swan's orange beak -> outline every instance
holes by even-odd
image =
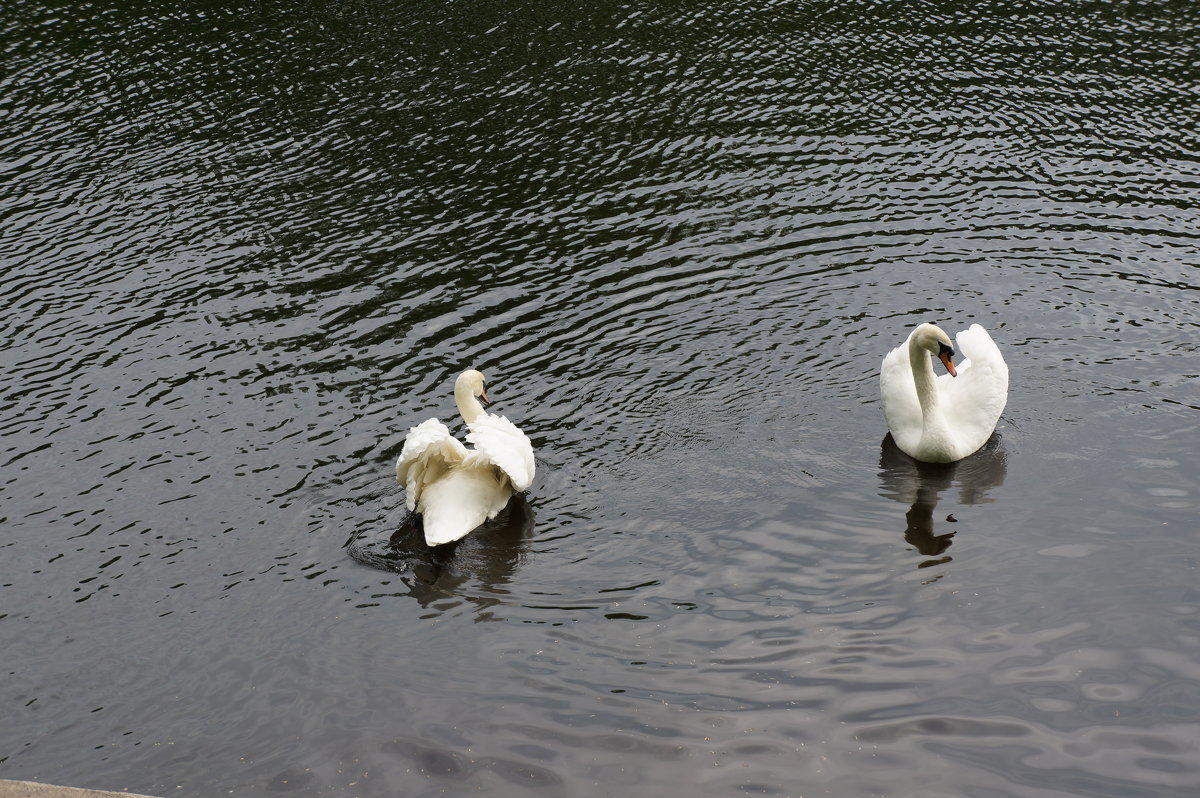
[[[482,387],[481,389],[481,393],[480,397],[484,406],[486,406],[491,403],[491,400],[487,397],[486,392]]]
[[[953,350],[944,350],[938,354],[938,358],[944,365],[948,372],[952,377],[956,377],[957,375],[956,369],[952,361]]]

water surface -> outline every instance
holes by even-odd
[[[560,9],[538,4],[201,5],[168,13],[26,4],[5,16],[0,126],[0,274],[4,275],[0,615],[3,662],[0,776],[169,795],[489,795],[1192,796],[1200,777],[1197,323],[1197,11],[1183,3],[741,3]],[[433,415],[453,422],[452,378],[467,365],[485,370],[495,407],[530,434],[539,455],[535,485],[498,520],[453,548],[431,552],[415,536],[391,468],[408,428]],[[876,378],[881,357],[921,321],[987,326],[1009,360],[1013,385],[997,435],[982,452],[949,468],[916,465],[885,442]]]

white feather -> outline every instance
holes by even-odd
[[[485,414],[469,425],[470,432],[465,438],[489,461],[503,471],[511,482],[514,491],[525,491],[532,483],[535,470],[535,458],[530,440],[516,425],[503,416]]]
[[[468,451],[464,445],[452,436],[448,428],[436,418],[432,418],[410,429],[396,464],[396,478],[407,488],[406,504],[410,511],[415,510],[425,488],[443,477],[467,457]]]
[[[983,445],[991,435],[1006,404],[1009,374],[1007,365],[994,341],[981,325],[973,324],[970,328],[957,334],[955,340],[959,353],[964,359],[957,369],[959,375],[953,378],[944,374],[939,377],[938,387],[945,407],[943,411],[954,426],[961,430],[970,430],[983,439],[971,451]]]

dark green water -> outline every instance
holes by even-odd
[[[175,796],[742,795],[957,798],[1192,797],[1200,780],[1200,333],[1200,135],[1196,120],[1200,11],[1193,3],[752,3],[588,6],[423,2],[137,8],[21,3],[0,13],[0,269],[5,307],[0,365],[0,776]],[[494,406],[533,438],[540,472],[528,496],[452,551],[429,552],[415,537],[391,468],[408,428],[432,415],[453,418],[452,378],[467,365],[485,370]],[[916,323],[934,319],[953,333],[979,321],[999,343],[1013,373],[1008,408],[989,448],[952,468],[921,468],[886,446],[876,380],[880,360]]]

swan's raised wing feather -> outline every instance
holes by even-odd
[[[962,429],[987,430],[990,436],[1006,404],[1008,385],[1008,368],[997,346],[986,330],[978,324],[973,324],[969,329],[958,333],[955,340],[963,361],[958,367],[958,376],[941,375],[938,379],[939,394],[946,399],[947,412],[953,415],[951,422]]]
[[[466,447],[450,434],[449,429],[436,418],[432,418],[409,430],[401,453],[396,463],[396,478],[406,487],[406,504],[409,510],[415,510],[423,489],[447,473],[451,468],[460,463],[468,454]]]
[[[470,430],[466,439],[474,445],[477,453],[499,468],[510,480],[515,491],[526,491],[532,483],[535,471],[535,460],[532,445],[528,437],[515,425],[503,416],[485,414],[468,425]]]
[[[919,431],[923,424],[923,416],[915,385],[908,353],[908,339],[903,344],[890,351],[883,361],[880,374],[880,390],[884,415],[894,438],[899,430],[914,429]]]

